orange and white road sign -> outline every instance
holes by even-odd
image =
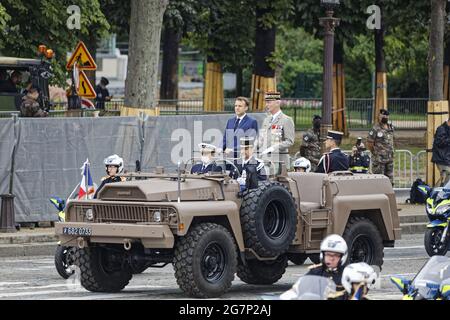
[[[84,43],[81,41],[77,44],[76,48],[72,54],[66,66],[66,70],[71,70],[76,62],[78,62],[78,69],[83,70],[96,70],[97,66],[95,62]]]
[[[85,74],[81,69],[79,74],[78,91],[78,95],[82,97],[89,98],[93,99],[96,98],[96,93],[92,85]]]

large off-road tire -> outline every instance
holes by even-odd
[[[374,223],[368,219],[363,217],[351,217],[347,223],[343,236],[348,246],[348,263],[364,262],[370,265],[376,265],[381,268],[383,263],[384,251],[383,241],[380,232]]]
[[[306,260],[308,257],[306,254],[302,253],[289,253],[288,255],[288,259],[293,263],[296,265],[303,265]]]
[[[426,230],[424,240],[424,244],[427,254],[431,257],[435,255],[444,255],[447,253],[448,249],[448,242],[447,240],[442,243],[441,244],[441,239],[443,231],[443,228],[439,228],[437,227],[435,228],[430,228]]]
[[[76,250],[76,263],[80,270],[80,278],[82,286],[86,289],[93,292],[117,292],[123,289],[129,282],[132,277],[132,272],[128,264],[122,258],[119,249],[115,252],[100,246],[96,247],[94,246]]]
[[[262,182],[257,189],[247,190],[243,196],[243,201],[240,209],[241,223],[244,235],[245,247],[253,249],[259,256],[266,257],[273,257],[285,253],[294,239],[297,225],[297,218],[296,205],[291,193],[285,186],[277,182]]]
[[[62,278],[67,279],[74,274],[75,271],[73,267],[75,258],[75,248],[73,247],[64,246],[58,245],[56,249],[54,259],[55,267],[58,273]]]
[[[283,254],[283,255],[278,256],[276,260],[262,261],[255,259],[247,260],[245,266],[242,262],[238,265],[237,276],[244,282],[249,284],[262,285],[269,285],[277,282],[282,276],[285,272],[288,264],[288,259],[287,255]]]
[[[220,225],[212,223],[203,223],[193,227],[185,236],[180,238],[176,245],[175,250],[173,264],[178,285],[186,293],[190,296],[200,298],[209,298],[221,296],[230,288],[236,271],[237,263],[237,251],[233,236],[230,233],[226,228]]]

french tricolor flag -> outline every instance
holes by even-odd
[[[78,194],[78,199],[92,199],[95,193],[95,188],[90,171],[90,164],[88,158],[84,163],[81,169],[82,171],[82,179],[80,184],[80,188]]]

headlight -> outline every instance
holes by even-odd
[[[87,220],[92,221],[94,218],[93,210],[91,209],[87,209],[85,212],[85,216]]]
[[[436,209],[435,213],[439,215],[443,215],[444,214],[449,210],[450,210],[450,204],[446,204],[446,205],[441,206]]]
[[[432,215],[433,215],[432,208],[433,207],[428,205],[427,204],[426,209],[427,214]]]
[[[156,222],[161,222],[161,212],[157,211],[156,210],[153,214],[153,220]]]

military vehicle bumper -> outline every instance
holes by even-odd
[[[97,223],[75,222],[61,222],[55,224],[55,232],[62,244],[66,246],[74,246],[85,247],[92,243],[128,244],[135,241],[140,241],[145,248],[173,248],[174,244],[174,239],[173,232],[168,225],[158,224],[146,225],[111,223]]]

